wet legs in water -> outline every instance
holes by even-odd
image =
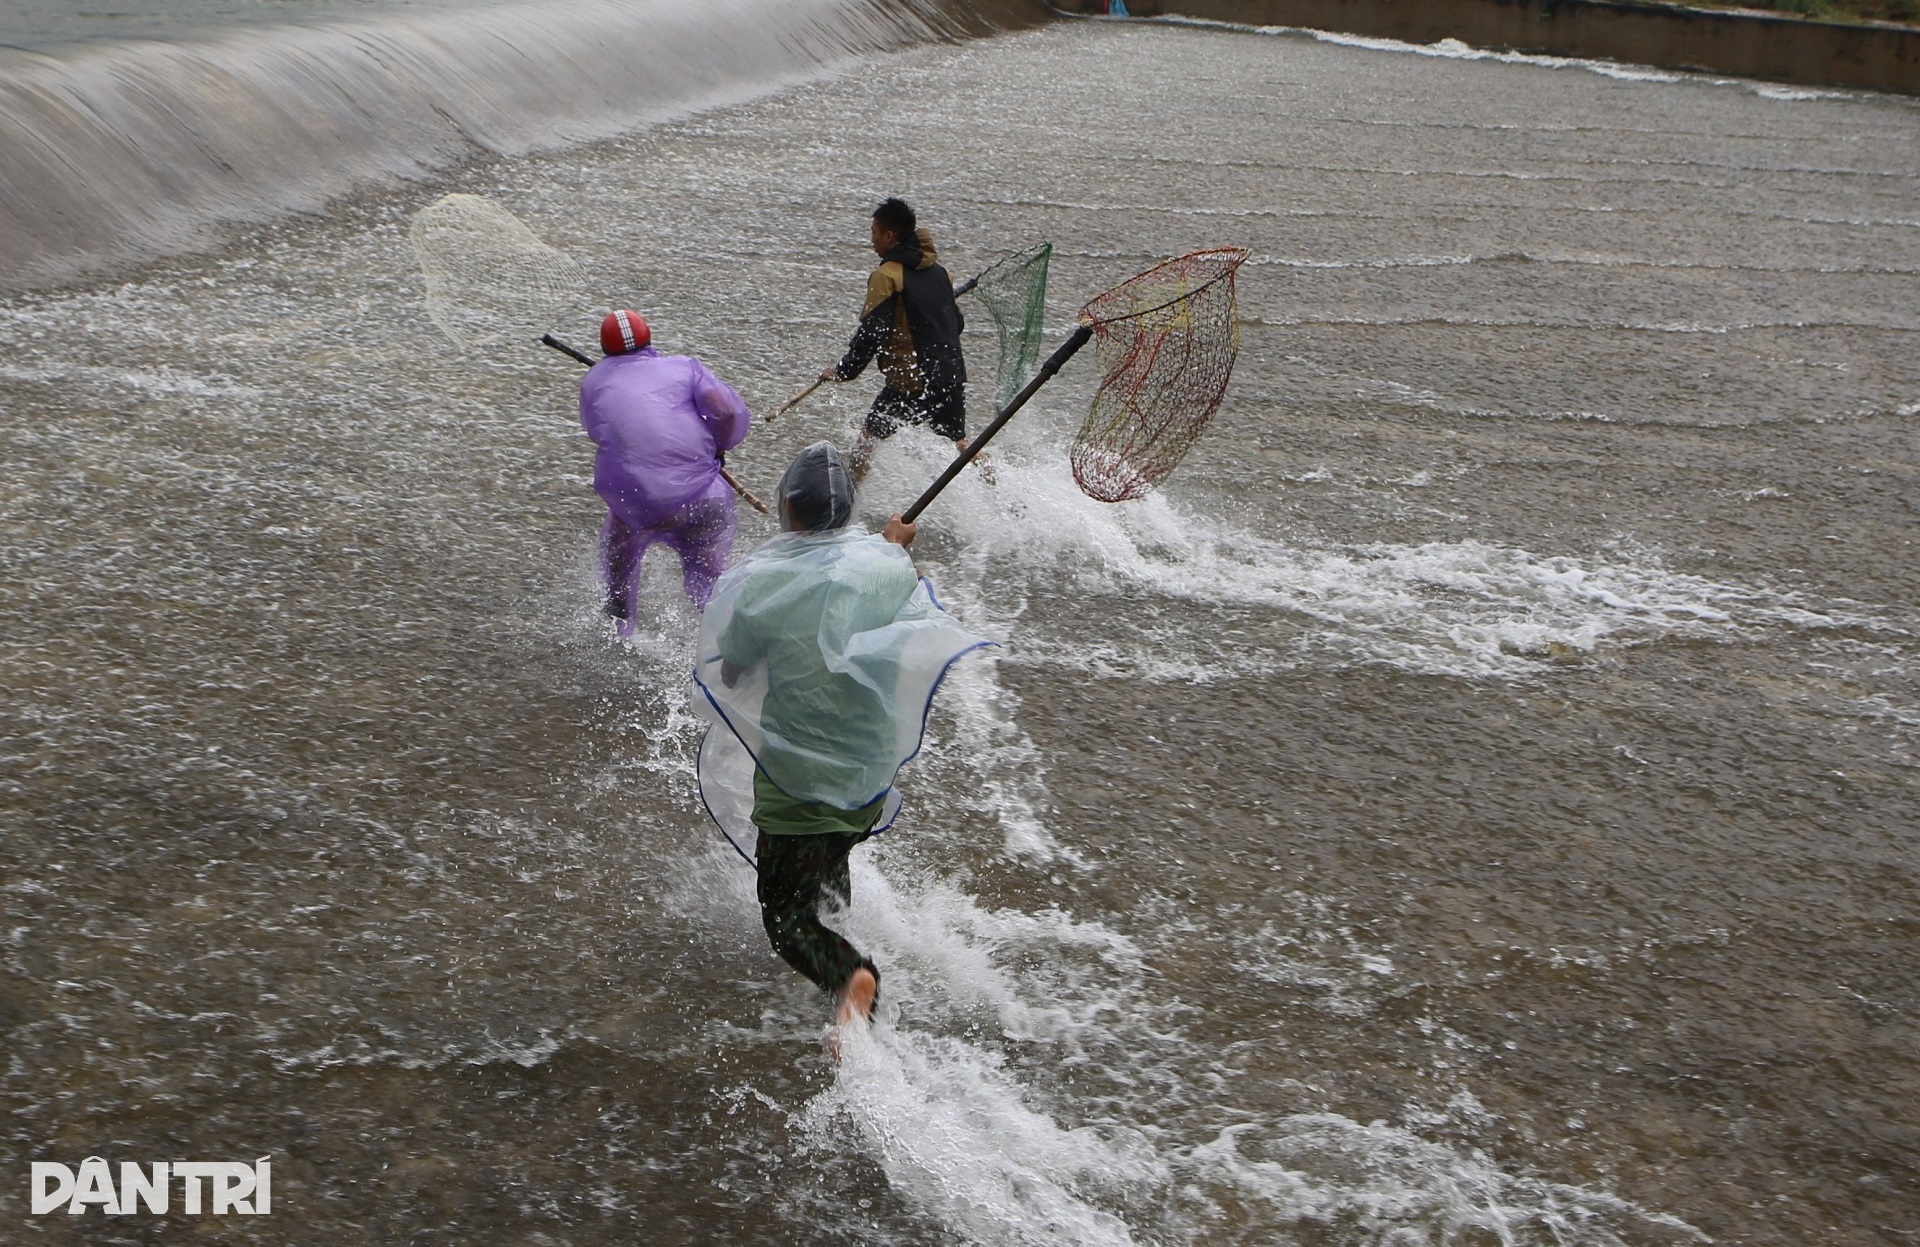
[[[697,609],[704,609],[729,555],[737,524],[731,497],[696,499],[666,523],[654,528],[634,528],[610,513],[602,528],[601,551],[605,590],[605,613],[614,620],[631,621],[635,610],[639,573],[645,553],[656,541],[674,550],[681,560],[684,590]]]
[[[649,540],[639,535],[616,516],[609,514],[603,525],[600,545],[605,593],[604,613],[612,619],[624,622],[630,620],[633,613],[638,571]]]
[[[878,969],[844,937],[821,922],[817,910],[828,900],[844,905],[850,898],[849,852],[867,835],[831,833],[772,835],[762,831],[755,848],[758,868],[757,894],[762,908],[763,923],[773,950],[791,966],[837,999],[854,998],[860,1014],[869,1012],[878,990]],[[871,994],[858,990],[867,987],[852,980],[861,971],[870,976]]]
[[[678,553],[682,563],[684,589],[696,608],[704,611],[718,579],[725,568],[737,527],[735,508],[731,495],[717,499],[701,499],[682,510],[676,530],[662,538]]]
[[[957,452],[964,452],[969,444],[965,434],[966,415],[964,389],[943,394],[910,394],[895,390],[890,384],[880,391],[860,428],[849,466],[853,482],[858,487],[870,468],[879,441],[889,438],[903,427],[924,426],[953,444]],[[995,475],[983,452],[972,461],[988,484],[995,484]]]
[[[850,471],[853,483],[857,486],[861,484],[871,467],[873,457],[877,449],[877,440],[864,429],[860,432],[851,456]],[[983,451],[972,460],[970,465],[981,472],[983,480],[989,484],[997,484],[997,475],[985,452]],[[966,438],[951,440],[956,452],[964,452],[970,443]]]

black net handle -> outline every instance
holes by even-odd
[[[901,516],[903,521],[911,523],[984,447],[987,443],[1036,392],[1092,337],[1094,330],[1092,323],[1082,323],[1075,331],[1041,366],[1039,371],[1021,392],[1014,397],[992,422],[962,450],[949,466]]]
[[[564,342],[551,333],[541,335],[540,341],[551,348],[570,356],[583,365],[591,367],[597,362],[583,352]]]

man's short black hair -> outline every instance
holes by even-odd
[[[914,211],[904,200],[890,197],[879,204],[873,212],[873,218],[882,228],[890,231],[903,242],[914,237],[917,225],[917,221]]]

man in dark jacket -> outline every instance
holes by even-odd
[[[966,373],[960,339],[964,324],[947,271],[938,264],[932,237],[917,226],[914,210],[899,198],[888,198],[877,207],[872,216],[871,243],[881,262],[869,277],[861,320],[840,363],[822,372],[822,380],[846,381],[856,378],[877,355],[886,382],[873,403],[852,456],[851,471],[856,484],[869,468],[875,443],[892,435],[902,424],[925,425],[963,449],[966,445],[965,410]]]

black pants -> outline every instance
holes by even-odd
[[[964,388],[944,393],[928,392],[906,393],[887,386],[877,395],[865,421],[865,431],[877,440],[889,437],[902,425],[927,425],[936,433],[950,441],[964,439],[966,435],[966,420]]]
[[[850,901],[849,852],[871,833],[770,834],[762,829],[755,844],[758,873],[757,895],[762,909],[763,923],[773,950],[790,965],[829,993],[841,991],[855,970],[864,966],[878,976],[877,968],[844,938],[819,920],[818,909],[828,898],[844,906]]]

